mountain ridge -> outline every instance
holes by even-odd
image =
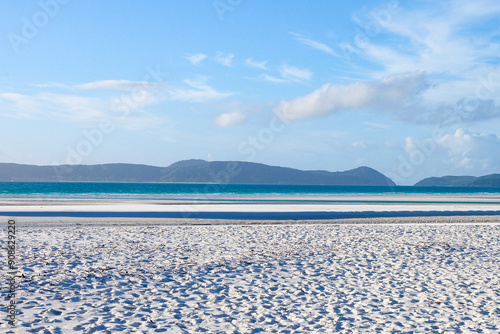
[[[369,167],[363,166],[346,171],[338,172],[307,170],[301,170],[288,167],[274,166],[259,163],[236,161],[208,161],[197,159],[177,161],[166,167],[161,167],[139,164],[115,163],[92,165],[72,165],[44,166],[9,163],[0,163],[0,181],[51,182],[167,182],[175,183],[187,182],[235,184],[277,184],[308,185],[371,185],[394,186],[394,182],[383,174]]]
[[[454,176],[432,177],[426,178],[416,183],[415,186],[430,186],[453,187],[500,187],[500,174],[491,174],[477,177],[471,176]]]

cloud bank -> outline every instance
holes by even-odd
[[[449,165],[459,173],[489,173],[498,172],[498,166],[500,166],[500,155],[495,153],[500,151],[500,140],[495,134],[475,133],[470,133],[469,131],[459,128],[452,134],[445,134],[435,140],[440,148],[444,150],[445,154],[442,162]]]
[[[388,109],[394,110],[400,107],[404,107],[408,103],[417,98],[417,95],[429,87],[429,82],[424,73],[415,72],[408,74],[390,77],[379,81],[369,82],[360,82],[344,85],[327,83],[311,93],[291,100],[282,100],[274,110],[280,117],[291,121],[329,114],[348,109],[374,108],[379,110]]]

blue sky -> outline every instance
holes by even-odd
[[[399,184],[412,184],[425,177],[447,175],[481,175],[500,172],[500,27],[500,3],[496,1],[323,1],[307,2],[230,0],[182,1],[108,1],[42,0],[38,1],[1,1],[0,7],[0,161],[46,165],[71,163],[92,164],[115,162],[137,163],[165,166],[182,159],[230,160],[249,161],[304,169],[345,170],[364,165],[377,169]]]

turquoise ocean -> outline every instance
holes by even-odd
[[[492,210],[482,211],[471,211],[466,209],[452,212],[418,211],[376,212],[328,212],[231,212],[190,212],[161,211],[155,212],[55,212],[9,211],[7,206],[3,207],[4,211],[0,211],[0,216],[21,217],[33,216],[68,217],[86,217],[169,218],[238,219],[271,220],[299,220],[348,218],[458,215],[500,215],[500,211],[493,210],[500,202],[500,188],[460,187],[426,187],[404,186],[385,187],[375,186],[338,186],[316,185],[265,185],[170,183],[108,183],[86,182],[0,182],[0,199],[24,198],[43,199],[68,199],[81,200],[90,199],[147,200],[168,200],[184,204],[189,203],[199,203],[203,201],[233,203],[238,202],[267,204],[274,203],[300,204],[315,203],[348,204],[352,205],[364,203],[386,203],[390,204],[401,203],[448,203],[455,204],[460,203],[459,197],[466,197],[467,203],[493,204]]]
[[[390,187],[378,186],[341,186],[319,185],[280,185],[214,184],[180,183],[110,183],[88,182],[0,182],[0,198],[61,198],[84,199],[135,199],[148,200],[152,199],[161,200],[222,200],[226,199],[243,200],[261,198],[275,199],[286,198],[307,198],[335,196],[360,196],[364,195],[377,196],[410,196],[414,195],[427,196],[456,196],[477,195],[500,196],[500,187],[431,187],[397,186]]]

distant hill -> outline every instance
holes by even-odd
[[[500,187],[500,174],[492,174],[484,176],[479,177],[469,176],[455,176],[433,177],[424,179],[415,184],[415,186],[447,186],[454,187],[452,186],[463,187]]]
[[[372,168],[366,167],[360,167],[352,170],[341,172],[317,171],[305,171],[291,168],[272,166],[257,163],[230,161],[220,161],[208,162],[204,160],[187,160],[177,162],[167,167],[157,167],[145,165],[131,164],[74,165],[50,166],[40,166],[6,163],[0,163],[0,181],[41,181],[106,182],[189,182],[212,183],[253,184],[289,184],[326,185],[395,186],[394,182]]]

